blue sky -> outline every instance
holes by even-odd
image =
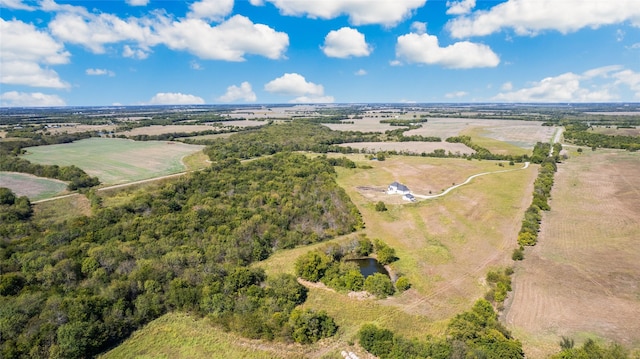
[[[0,106],[82,106],[171,104],[359,103],[502,102],[640,102],[640,0],[507,0],[501,1],[455,0],[206,0],[194,1],[153,0],[61,1],[0,0]]]

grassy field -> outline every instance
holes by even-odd
[[[154,141],[140,142],[122,139],[92,138],[67,144],[34,147],[28,148],[25,158],[35,163],[65,165],[75,165],[81,168],[91,175],[96,176],[105,184],[112,184],[125,183],[180,172],[186,170],[182,158],[187,155],[200,151],[203,147],[174,142]]]
[[[231,358],[260,359],[303,358],[301,346],[272,343],[265,346],[263,342],[249,340],[214,328],[206,319],[200,319],[181,313],[169,313],[154,321],[135,333],[121,345],[98,357],[103,359],[164,358],[171,359],[190,358],[188,359]]]
[[[11,172],[0,172],[0,187],[5,187],[10,189],[18,196],[26,196],[32,201],[53,197],[57,195],[62,194],[66,191],[67,186],[66,182],[45,178],[33,176],[28,174]]]
[[[90,203],[86,196],[77,194],[71,196],[50,201],[38,203],[34,205],[34,219],[40,223],[49,222],[53,223],[68,220],[72,220],[80,216],[91,216],[91,210]]]
[[[522,342],[530,358],[543,358],[557,349],[560,336],[573,337],[579,344],[587,338],[597,338],[616,341],[628,347],[640,349],[640,249],[638,245],[640,210],[640,154],[610,150],[586,151],[580,156],[574,150],[567,161],[559,166],[552,194],[551,211],[545,214],[537,246],[526,251],[524,260],[515,268],[513,301],[505,314],[505,321]]]

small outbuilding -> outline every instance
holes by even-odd
[[[407,193],[409,194],[404,194],[402,198],[404,199],[402,200],[413,202],[416,200],[415,196],[411,195],[413,194]]]

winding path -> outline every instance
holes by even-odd
[[[530,163],[526,161],[522,168],[514,169],[503,170],[490,172],[485,172],[473,175],[467,178],[465,182],[450,187],[443,192],[439,194],[433,195],[424,195],[412,194],[417,198],[426,199],[430,199],[439,197],[443,196],[447,194],[451,191],[457,188],[469,183],[474,178],[490,174],[510,172],[520,170],[527,169]]]

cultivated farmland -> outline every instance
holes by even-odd
[[[574,337],[578,343],[587,338],[600,338],[616,341],[626,346],[640,348],[640,247],[637,242],[640,237],[640,182],[640,155],[636,153],[608,150],[586,151],[581,155],[575,155],[559,167],[552,193],[551,212],[545,213],[537,246],[525,252],[525,260],[516,267],[513,301],[505,316],[506,322],[523,342],[525,351],[532,358],[542,358],[557,350],[560,336]]]
[[[116,184],[151,178],[184,171],[185,167],[182,161],[182,157],[201,150],[202,146],[189,145],[175,142],[151,141],[140,142],[122,139],[92,138],[68,144],[35,147],[27,148],[26,159],[35,163],[65,165],[76,165],[92,176],[96,176],[105,184]]]
[[[26,196],[32,201],[53,197],[66,191],[67,183],[62,181],[34,176],[29,174],[10,172],[0,172],[0,187],[5,187],[10,189],[18,196]]]

